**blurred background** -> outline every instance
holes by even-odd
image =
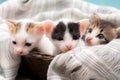
[[[103,5],[112,6],[117,8],[120,9],[120,0],[83,0],[85,1],[93,3],[99,5]],[[0,0],[0,4],[1,3],[5,1],[7,0]]]
[[[5,1],[7,0],[0,0],[0,4],[1,3]]]

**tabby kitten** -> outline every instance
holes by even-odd
[[[83,37],[82,35],[82,37],[86,44],[87,45],[91,46],[91,45],[106,44],[110,42],[112,40],[116,38],[119,38],[120,36],[119,32],[120,34],[120,27],[118,27],[113,23],[109,21],[101,19],[97,14],[94,14],[90,17],[89,22],[89,26],[88,26],[84,35]]]

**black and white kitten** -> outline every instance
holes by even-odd
[[[46,34],[48,37],[59,50],[63,52],[66,52],[74,48],[78,45],[80,38],[82,34],[85,30],[86,24],[83,23],[85,23],[87,19],[86,19],[79,21],[73,21],[69,19],[61,19],[63,20],[59,20],[55,22],[53,21],[46,21],[45,26],[45,30]]]

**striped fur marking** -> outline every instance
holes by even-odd
[[[29,33],[33,33],[35,30],[35,26],[37,26],[33,23],[28,23],[27,26],[27,32]]]

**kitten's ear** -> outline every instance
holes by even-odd
[[[97,24],[98,25],[100,21],[100,16],[98,14],[94,13],[93,13],[89,20],[90,20],[90,23],[93,24]]]
[[[84,20],[80,20],[80,35],[82,36],[86,31],[87,27],[89,24],[89,19],[82,19]]]
[[[30,28],[34,28],[29,30],[33,31],[32,30],[40,36],[42,36],[44,33],[44,26],[43,22],[38,22],[40,23],[33,23],[34,25],[35,26]]]
[[[120,38],[120,27],[119,27],[116,29],[117,33],[117,38]]]
[[[17,22],[14,20],[4,20],[5,23],[10,27],[14,27]]]
[[[14,34],[15,33],[17,32],[17,28],[16,25],[17,27],[17,22],[14,20],[5,20],[4,22],[8,25],[10,32]]]
[[[45,21],[44,26],[45,24],[45,33],[49,38],[53,30],[54,22],[50,20],[46,20],[48,21]]]

